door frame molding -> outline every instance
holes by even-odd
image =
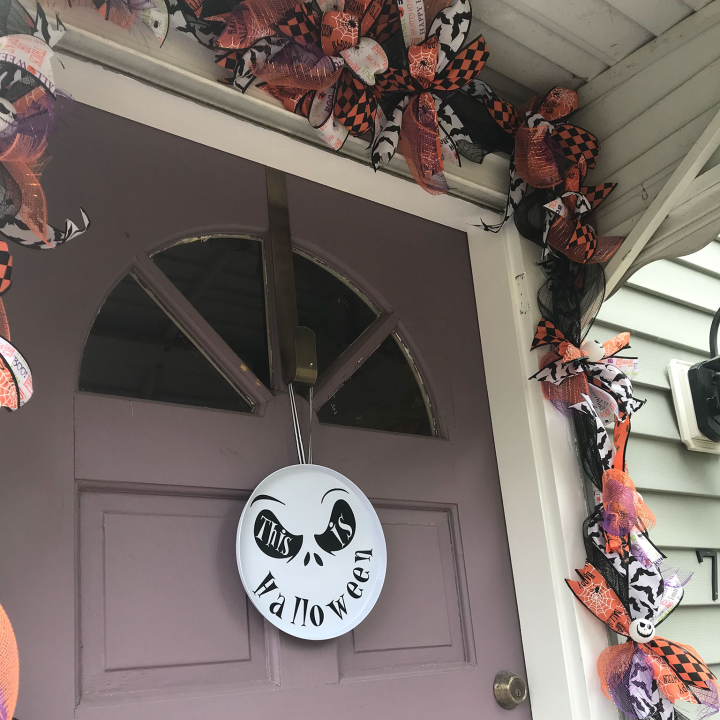
[[[497,235],[477,229],[481,218],[492,223],[498,214],[448,194],[431,198],[418,186],[400,177],[375,171],[368,166],[141,82],[100,65],[59,53],[65,68],[57,71],[57,83],[79,102],[189,140],[463,231],[468,235],[485,372],[532,708],[533,720],[617,720],[616,710],[602,695],[596,669],[597,656],[608,644],[603,626],[575,602],[563,581],[584,565],[584,550],[579,529],[587,512],[581,476],[569,424],[543,400],[540,384],[527,381],[537,369],[537,359],[528,350],[539,316],[533,297],[543,278],[538,266],[538,247],[522,241],[511,222]]]

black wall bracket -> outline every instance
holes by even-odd
[[[718,591],[718,564],[717,551],[709,549],[697,549],[696,553],[699,564],[703,562],[705,558],[710,558],[712,565],[712,597],[713,601],[717,601],[719,596]]]

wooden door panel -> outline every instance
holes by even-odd
[[[81,703],[108,697],[129,699],[141,693],[201,689],[206,692],[218,686],[237,691],[249,685],[272,684],[271,663],[267,661],[265,630],[262,619],[249,605],[238,576],[233,551],[237,520],[245,500],[238,497],[209,497],[183,490],[165,494],[155,486],[128,492],[100,485],[84,484],[80,488],[80,632],[79,639]]]
[[[457,554],[459,539],[455,532],[456,520],[453,508],[419,508],[385,507],[379,501],[378,513],[384,530],[388,551],[388,571],[382,593],[375,608],[364,622],[339,641],[340,676],[344,679],[372,676],[390,677],[420,668],[425,672],[435,672],[443,666],[456,666],[468,662],[472,656],[472,633],[470,620],[463,610],[467,608],[464,573]]]
[[[254,488],[258,481],[280,467],[297,462],[288,402],[286,397],[268,406],[263,416],[82,393],[75,393],[75,451],[76,477],[80,479],[163,484],[221,488]],[[266,422],[278,429],[269,438]]]
[[[245,597],[235,564],[234,535],[244,500],[263,477],[297,460],[287,393],[278,392],[255,415],[77,393],[83,345],[102,300],[133,264],[133,258],[181,239],[220,232],[265,234],[268,226],[262,168],[79,105],[71,126],[53,138],[53,161],[43,177],[47,194],[60,207],[85,206],[95,229],[54,253],[16,253],[26,279],[7,294],[14,339],[31,361],[38,394],[22,411],[4,418],[3,435],[8,477],[0,509],[5,607],[16,628],[23,666],[18,717],[61,720],[230,720],[275,720],[288,716],[321,720],[411,717],[415,720],[500,720],[506,713],[494,704],[491,681],[498,669],[524,670],[483,373],[466,236],[461,233],[294,178],[288,180],[292,230],[298,246],[345,275],[383,311],[399,319],[397,326],[429,390],[441,438],[314,424],[314,459],[353,479],[377,507],[388,539],[388,582],[375,610],[352,634],[317,644],[285,636],[263,621]],[[529,717],[528,706],[515,711],[516,720]],[[303,424],[309,408],[300,400]],[[67,168],[78,168],[68,184]]]

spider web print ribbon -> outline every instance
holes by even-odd
[[[33,393],[32,376],[29,365],[17,348],[5,337],[0,336],[0,407],[4,407],[11,411],[19,409],[29,401]]]

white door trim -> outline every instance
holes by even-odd
[[[578,604],[563,583],[584,561],[580,526],[586,514],[578,464],[569,440],[569,428],[564,418],[543,401],[539,384],[527,380],[537,368],[535,359],[528,351],[538,318],[533,297],[541,281],[535,246],[521,241],[511,222],[498,236],[473,228],[480,220],[495,221],[498,217],[466,201],[450,196],[431,197],[413,183],[388,173],[374,173],[372,168],[164,91],[95,64],[69,56],[61,56],[66,69],[56,75],[58,85],[80,102],[186,139],[326,185],[468,233],[487,383],[534,720],[617,720],[613,705],[602,696],[596,670],[597,655],[608,644],[603,626]],[[526,281],[521,300],[522,276]]]

